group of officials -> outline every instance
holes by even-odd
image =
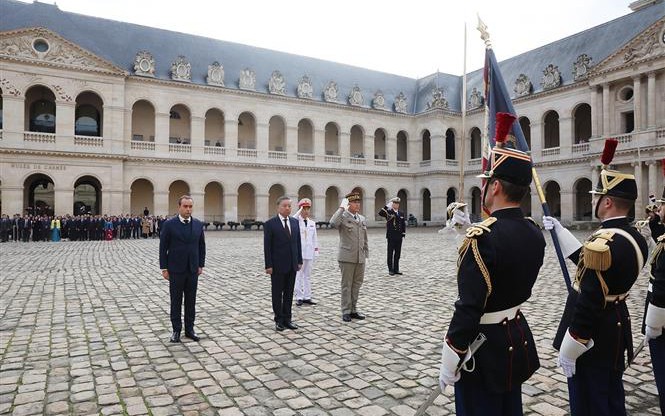
[[[482,204],[491,215],[480,223],[469,225],[459,251],[457,276],[458,296],[443,344],[439,380],[441,390],[454,385],[456,413],[460,415],[522,415],[521,386],[540,366],[536,344],[522,306],[530,297],[543,262],[546,244],[542,231],[534,221],[524,216],[519,204],[532,183],[532,163],[529,154],[508,147],[506,139],[515,117],[501,112],[497,118],[496,145],[491,152],[488,170],[483,173]],[[557,236],[563,255],[578,265],[553,345],[559,351],[558,364],[567,378],[572,415],[626,415],[622,375],[634,358],[633,340],[626,298],[644,265],[650,264],[652,278],[645,307],[644,332],[648,342],[660,399],[661,411],[665,411],[665,339],[662,335],[665,321],[665,191],[648,224],[657,247],[648,258],[646,239],[629,223],[628,214],[637,198],[637,184],[633,175],[609,169],[616,142],[611,141],[602,159],[603,168],[592,198],[595,214],[602,225],[582,244],[553,217],[543,216],[543,225]],[[310,283],[311,262],[318,253],[318,242],[301,238],[317,231],[309,217],[310,200],[299,201],[300,212],[291,217],[291,199],[281,196],[277,201],[277,214],[264,224],[264,249],[265,271],[271,278],[273,312],[276,331],[296,330],[291,308],[295,288],[297,305],[312,303]],[[202,224],[191,216],[192,198],[184,195],[179,202],[179,215],[165,222],[160,238],[160,265],[163,277],[169,281],[171,297],[172,342],[179,342],[182,328],[180,311],[183,297],[185,301],[185,336],[198,341],[194,326],[196,285],[205,263],[205,243]],[[369,256],[366,219],[360,213],[360,195],[352,192],[345,197],[329,222],[339,231],[338,261],[341,272],[341,315],[344,322],[366,319],[356,305],[364,277],[365,263]],[[399,210],[399,199],[394,198],[378,213],[387,219],[388,270],[390,275],[400,274],[399,261],[402,240],[405,236],[404,215]],[[469,222],[466,214],[452,212],[453,222]],[[465,204],[457,204],[452,210],[462,210]]]

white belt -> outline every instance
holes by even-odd
[[[648,285],[648,292],[653,292],[653,283],[650,282]]]
[[[515,318],[522,304],[500,311],[485,313],[480,317],[480,324],[483,325],[492,324],[496,324],[500,323],[505,319],[511,320]]]

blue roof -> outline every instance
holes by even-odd
[[[134,55],[141,50],[148,50],[156,60],[155,77],[162,79],[171,79],[170,67],[179,55],[185,56],[192,66],[192,82],[205,85],[208,66],[217,60],[224,66],[226,87],[237,89],[240,71],[248,67],[256,72],[256,91],[267,93],[269,80],[273,71],[279,70],[287,82],[287,96],[296,96],[297,85],[302,75],[308,75],[314,87],[314,100],[323,101],[323,91],[328,82],[335,81],[338,86],[338,100],[345,105],[350,91],[356,86],[362,90],[365,107],[370,107],[375,93],[380,90],[384,95],[387,109],[393,111],[394,98],[401,92],[407,97],[407,113],[418,113],[427,110],[427,103],[432,101],[432,93],[435,88],[442,88],[451,111],[460,111],[461,76],[439,73],[417,79],[291,54],[198,36],[62,11],[56,6],[39,2],[27,3],[11,0],[0,0],[0,32],[31,27],[44,27],[133,74]],[[499,65],[510,91],[518,74],[525,73],[530,79],[536,92],[541,90],[540,82],[543,69],[550,63],[560,67],[563,85],[573,83],[572,69],[574,62],[581,53],[592,57],[592,66],[600,62],[665,15],[665,5],[661,2],[544,46],[503,61]],[[468,93],[474,86],[482,90],[482,68],[468,75]]]

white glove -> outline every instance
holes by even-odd
[[[470,221],[468,215],[464,211],[460,209],[456,209],[453,214],[452,219],[452,224],[455,225],[466,225],[470,224]]]
[[[558,360],[558,364],[562,369],[565,376],[569,378],[575,375],[576,371],[576,359],[594,346],[593,338],[585,345],[574,339],[567,329],[560,348]]]
[[[302,207],[300,207],[293,216],[295,218],[297,218],[300,214],[302,211]]]
[[[340,204],[340,208],[347,210],[349,206],[349,202],[347,198],[343,198]]]
[[[444,341],[442,351],[442,360],[440,368],[439,381],[439,385],[443,393],[447,385],[453,386],[460,378],[461,374],[457,371],[457,367],[460,361],[459,355],[450,347],[448,343]]]
[[[569,230],[562,226],[560,222],[556,218],[549,216],[542,216],[543,225],[546,230],[554,230],[558,238],[563,256],[566,258],[568,257],[582,247],[582,244],[577,239]]]
[[[393,208],[393,203],[394,202],[390,201],[386,204],[386,210],[392,210]]]
[[[662,334],[662,328],[657,328],[649,326],[645,326],[645,335],[647,343],[650,340],[655,339],[661,336]]]

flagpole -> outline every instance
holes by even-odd
[[[464,184],[465,150],[465,145],[467,137],[466,128],[466,123],[467,107],[466,103],[467,91],[467,71],[466,67],[467,59],[467,38],[466,21],[464,24],[464,46],[463,69],[463,79],[461,103],[462,115],[462,120],[461,135],[462,139],[461,146],[460,171],[459,186],[459,201],[464,203]]]

